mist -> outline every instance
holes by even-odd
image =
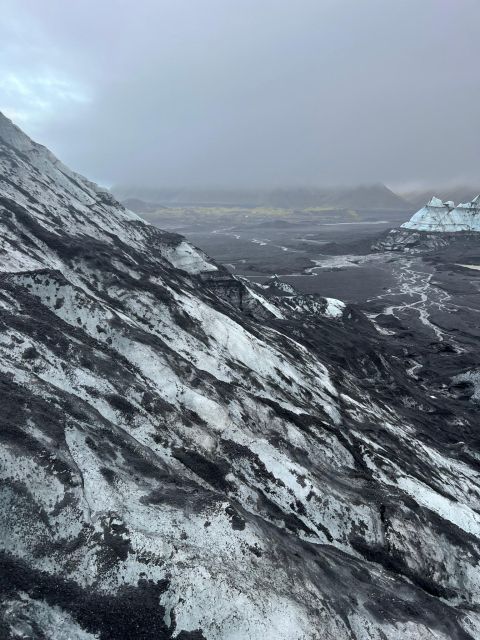
[[[70,166],[107,186],[255,188],[294,185],[337,185],[383,182],[391,186],[474,182],[478,177],[480,80],[478,72],[480,4],[477,0],[404,0],[398,3],[381,0],[239,0],[113,1],[68,3],[63,1],[1,0],[0,109],[36,139],[51,148]]]

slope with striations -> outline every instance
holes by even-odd
[[[161,638],[235,640],[467,639],[480,636],[480,580],[479,571],[480,497],[476,437],[467,415],[447,404],[437,409],[418,385],[412,386],[390,345],[357,310],[331,301],[322,304],[254,291],[176,235],[164,233],[124,209],[107,193],[65,167],[0,115],[0,507],[1,575],[0,634],[8,638],[133,639]]]

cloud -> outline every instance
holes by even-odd
[[[61,51],[57,49],[36,19],[17,3],[6,1],[2,7],[2,22],[0,28],[1,53],[0,62],[0,85],[1,111],[32,134],[42,134],[44,126],[56,120],[58,116],[68,110],[74,109],[76,105],[85,105],[92,99],[87,87],[74,79],[68,67],[62,68],[60,61],[63,56]]]
[[[106,184],[256,186],[374,182],[435,182],[477,178],[479,137],[477,108],[480,98],[480,81],[478,77],[480,3],[476,0],[407,0],[389,3],[381,0],[240,0],[231,3],[224,0],[113,0],[69,2],[62,0],[3,0],[3,19],[0,28],[0,108],[12,114],[28,132],[47,144],[71,166]]]
[[[39,73],[31,75],[25,72],[17,74],[13,73],[6,73],[2,74],[0,69],[0,93],[2,97],[3,105],[2,110],[5,115],[13,120],[20,126],[33,131],[41,132],[43,124],[56,118],[58,113],[65,109],[70,109],[72,105],[89,103],[89,98],[85,89],[76,85],[70,81]]]

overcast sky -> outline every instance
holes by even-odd
[[[320,185],[384,182],[392,186],[480,181],[480,0],[0,0],[0,109],[73,168],[106,185],[181,186],[255,186]]]

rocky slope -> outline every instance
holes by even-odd
[[[480,637],[480,507],[478,431],[468,407],[452,397],[435,398],[404,369],[404,353],[359,312],[336,301],[301,296],[273,285],[258,290],[233,277],[181,238],[148,225],[124,209],[109,194],[71,171],[0,115],[0,389],[0,476],[1,606],[0,638],[110,639],[156,638],[254,640],[466,639]]]

